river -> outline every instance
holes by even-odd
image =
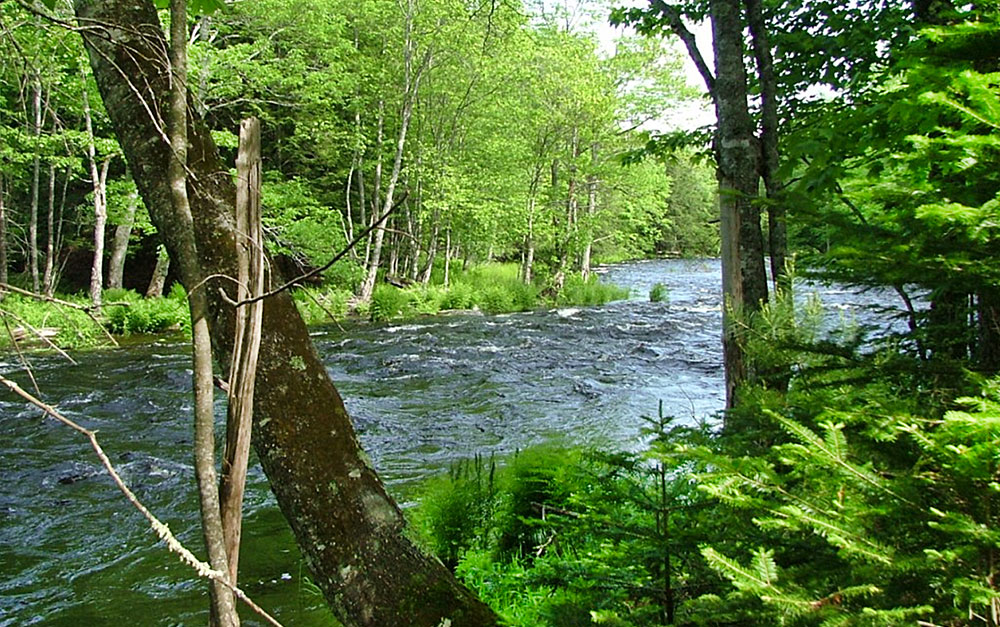
[[[710,419],[725,403],[720,353],[719,266],[717,260],[674,260],[623,264],[603,269],[605,279],[633,290],[631,299],[591,308],[564,308],[497,316],[462,312],[398,324],[352,323],[315,329],[314,339],[378,471],[401,501],[407,502],[417,481],[473,454],[503,454],[544,442],[638,448],[643,415],[653,415],[662,399],[665,412],[685,420]],[[0,550],[0,625],[204,625],[206,589],[158,543],[145,522],[112,486],[85,440],[5,393],[0,400]],[[141,499],[192,549],[201,550],[191,456],[189,348],[177,337],[117,349],[80,353],[77,367],[53,356],[31,357],[43,398],[98,434],[114,463]],[[304,565],[259,468],[253,467],[249,478],[240,582],[251,596],[288,625],[332,625],[321,598],[307,579]],[[858,311],[861,304],[881,301],[883,295],[861,297],[849,291],[815,287],[837,311]],[[648,292],[656,281],[668,286],[668,302],[649,303]],[[0,366],[5,373],[15,373],[17,365],[8,354]]]

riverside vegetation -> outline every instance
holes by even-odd
[[[800,625],[995,624],[998,606],[994,577],[999,530],[996,508],[1000,415],[1000,380],[978,377],[955,362],[928,364],[900,352],[896,337],[865,344],[856,327],[823,332],[817,302],[795,309],[785,301],[765,307],[751,323],[749,353],[756,368],[783,377],[745,390],[745,402],[722,422],[678,421],[663,412],[646,419],[644,451],[530,449],[502,462],[477,458],[428,483],[415,516],[418,537],[513,625]]]
[[[452,310],[477,310],[491,314],[527,311],[549,306],[596,305],[627,297],[629,292],[614,285],[600,282],[595,275],[587,279],[572,275],[556,296],[546,296],[540,284],[526,284],[519,278],[517,265],[492,263],[457,271],[448,286],[437,284],[432,280],[429,285],[417,284],[402,288],[387,284],[376,287],[370,304],[359,304],[350,290],[333,286],[299,288],[292,293],[299,311],[307,324],[321,324],[356,315],[378,322],[411,318]],[[16,326],[18,340],[39,344],[36,333],[49,336],[53,343],[64,348],[98,347],[108,341],[100,325],[114,335],[129,336],[177,331],[190,334],[190,320],[185,289],[176,282],[167,296],[142,299],[135,291],[120,289],[105,291],[106,304],[94,319],[85,313],[91,304],[87,296],[61,295],[59,299],[72,306],[62,305],[17,294],[7,294],[0,304],[0,315],[4,315],[13,331]],[[10,345],[10,334],[0,337],[0,346]]]

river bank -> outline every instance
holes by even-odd
[[[412,283],[399,287],[386,283],[377,286],[370,303],[358,302],[351,291],[333,286],[309,286],[293,289],[293,298],[305,322],[310,326],[352,320],[379,322],[408,320],[450,311],[472,311],[493,314],[511,313],[556,306],[593,306],[629,297],[629,291],[592,275],[587,281],[576,275],[566,278],[563,288],[556,292],[548,291],[543,282],[525,284],[518,275],[517,265],[493,263],[474,266],[465,271],[456,271],[449,285]],[[123,337],[149,336],[153,338],[171,332],[190,333],[190,323],[184,288],[176,283],[165,297],[145,298],[130,290],[107,290],[104,295],[104,306],[99,310],[93,309],[88,298],[82,295],[58,295],[50,299],[41,299],[20,293],[6,293],[0,301],[0,311],[8,320],[11,333],[0,334],[0,348],[11,346],[12,341],[43,350],[57,347],[65,349],[93,348],[111,344]]]
[[[317,348],[345,400],[362,443],[392,493],[405,505],[415,498],[414,488],[427,478],[475,455],[499,457],[543,443],[639,449],[645,444],[639,432],[662,399],[665,411],[688,423],[712,416],[725,402],[718,338],[721,331],[719,269],[717,260],[676,260],[622,264],[606,268],[603,279],[629,290],[631,298],[593,307],[554,306],[527,312],[496,315],[465,313],[377,323],[352,320],[312,328]],[[0,503],[0,551],[6,576],[0,584],[0,624],[115,625],[140,614],[148,625],[204,623],[204,586],[171,557],[103,475],[86,442],[11,397],[0,398],[0,471],[6,480]],[[190,450],[190,347],[177,335],[141,342],[124,350],[84,352],[75,366],[50,353],[31,356],[36,378],[46,400],[98,433],[114,462],[139,495],[191,547],[201,546]],[[288,527],[277,509],[265,476],[254,463],[248,479],[244,556],[241,577],[252,596],[289,625],[329,625],[329,612],[312,590]],[[857,294],[828,288],[822,294],[845,315],[862,314]],[[649,302],[648,293],[657,282],[666,285],[670,302]],[[7,353],[0,367],[15,378],[21,377],[15,355]],[[217,409],[220,430],[225,416],[221,399]]]

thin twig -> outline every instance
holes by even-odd
[[[220,289],[222,300],[235,307],[240,307],[260,301],[275,295],[321,273],[330,268],[387,219],[408,197],[405,191],[400,198],[373,223],[353,240],[341,251],[325,264],[287,282],[279,287],[255,297],[238,301],[232,300],[224,291]]]
[[[0,315],[6,316],[10,316],[17,320],[21,325],[25,327],[40,340],[66,359],[74,365],[79,365],[71,356],[47,337],[39,330],[34,327],[20,316],[11,312],[0,309]],[[13,333],[11,335],[12,342],[14,340]],[[8,324],[8,331],[10,334],[10,329]]]
[[[230,583],[225,573],[212,569],[210,565],[200,560],[175,537],[166,524],[162,523],[152,512],[141,503],[114,468],[110,460],[99,443],[95,432],[84,427],[64,416],[57,410],[24,390],[16,383],[0,375],[0,382],[16,394],[42,410],[51,417],[87,437],[96,454],[118,488],[132,505],[147,519],[159,538],[165,542],[170,550],[179,555],[181,561],[195,570],[199,576],[211,579],[220,583],[233,591],[234,595],[270,624],[276,627],[283,627],[279,622],[254,602],[239,588]]]
[[[0,283],[0,290],[7,290],[45,302],[49,302],[70,308],[79,310],[83,312],[103,331],[105,335],[114,346],[118,347],[119,343],[97,318],[93,313],[94,307],[91,305],[87,306],[69,302],[53,297],[35,293],[28,290],[21,289],[6,283]],[[103,307],[118,306],[130,306],[130,303],[124,302],[105,303]]]
[[[7,319],[5,315],[3,318],[4,325],[6,329],[20,361],[24,367],[24,369],[31,381],[33,387],[36,393],[40,394],[39,387],[35,378],[30,364],[21,350],[20,345],[15,337]]]

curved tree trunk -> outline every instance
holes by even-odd
[[[315,580],[340,620],[347,625],[479,626],[496,624],[497,617],[455,580],[440,562],[422,553],[403,535],[404,519],[363,454],[342,401],[313,346],[307,330],[287,291],[266,299],[254,407],[254,445],[278,501],[312,569]],[[88,27],[83,36],[107,109],[150,215],[174,257],[183,252],[178,248],[179,227],[168,213],[170,192],[165,173],[170,154],[160,125],[148,113],[166,108],[165,44],[153,5],[145,0],[76,0],[77,15]],[[204,275],[236,276],[236,237],[233,210],[235,190],[206,128],[195,119],[189,127],[189,167],[194,176],[188,188],[200,265]],[[219,289],[232,289],[228,280],[212,279],[202,286],[209,301],[209,320],[217,363],[229,364],[233,344],[234,310],[219,297]],[[138,100],[137,93],[158,106]]]

